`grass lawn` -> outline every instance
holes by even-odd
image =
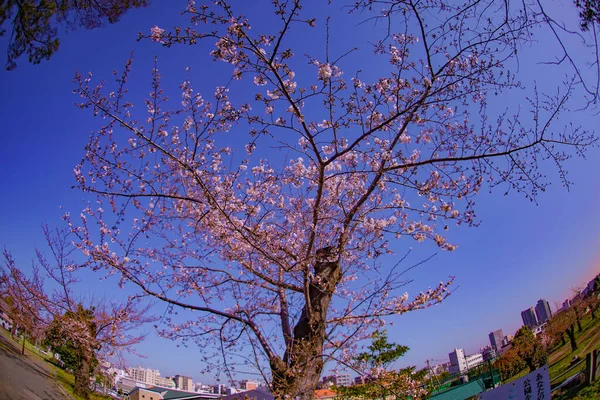
[[[83,400],[80,396],[73,395],[74,385],[74,376],[70,373],[58,367],[51,362],[52,358],[49,358],[39,351],[39,349],[27,341],[25,343],[25,352],[26,356],[32,355],[40,360],[44,361],[43,365],[55,378],[55,379],[60,385],[69,395],[72,400]],[[112,400],[112,398],[93,391],[90,396],[90,400]],[[8,339],[15,341],[5,329],[0,328],[0,330]],[[15,342],[21,349],[22,343],[21,338],[19,341]]]
[[[591,318],[591,314],[587,313],[582,320],[582,332],[576,332],[576,336],[578,348],[575,352],[571,352],[571,348],[568,338],[564,345],[560,345],[553,349],[548,357],[549,373],[552,384],[563,381],[565,378],[585,369],[585,355],[591,351],[600,348],[600,316],[594,319]],[[503,384],[509,383],[522,377],[529,373],[529,369],[525,369],[505,381],[504,380]],[[572,363],[573,356],[577,356],[581,363]],[[596,395],[595,399],[600,399],[600,395]],[[570,370],[575,364],[576,367]],[[563,375],[566,371],[567,374]]]
[[[573,357],[576,356],[581,360],[585,360],[585,355],[591,351],[600,347],[600,316],[593,320],[589,313],[582,319],[582,332],[576,332],[576,338],[578,347],[576,351],[571,352],[571,347],[567,339],[565,344],[554,349],[548,357],[549,371],[551,379],[556,379],[570,368]],[[585,366],[581,367],[578,368],[585,368]]]

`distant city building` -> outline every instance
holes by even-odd
[[[461,373],[467,370],[467,365],[463,349],[457,349],[455,348],[449,355],[450,366],[449,370],[450,374],[456,374]]]
[[[252,380],[244,380],[240,382],[240,389],[244,391],[248,391],[253,390],[258,388],[259,384],[259,382]]]
[[[502,356],[506,354],[512,347],[512,344],[510,343],[505,346],[502,347],[497,353],[498,356]]]
[[[238,393],[240,394],[235,393],[221,398],[221,400],[274,400],[274,397],[269,391],[266,387],[262,386],[258,388],[250,391],[244,392]]]
[[[450,363],[448,362],[449,363],[445,363],[433,366],[430,368],[430,372],[434,375],[438,375],[444,372],[448,372],[450,367]]]
[[[351,386],[352,382],[351,378],[349,374],[338,374],[340,375],[336,375],[336,385],[339,386]]]
[[[566,299],[562,304],[562,306],[561,310],[564,310],[570,307],[571,306],[571,302],[570,299]]]
[[[531,308],[525,310],[521,312],[521,316],[523,321],[523,324],[533,330],[538,324],[538,323],[535,311],[533,307],[529,307]]]
[[[123,378],[127,377],[127,374],[125,370],[113,367],[110,368],[105,371],[105,375],[111,380],[111,386],[116,386],[119,381]]]
[[[354,378],[354,385],[361,385],[365,383],[365,379],[361,376],[358,376]]]
[[[499,329],[494,331],[489,334],[490,345],[495,349],[498,349],[502,347],[502,341],[504,337],[502,330],[503,329]]]
[[[13,322],[9,315],[10,311],[10,307],[6,303],[4,300],[0,299],[0,325],[5,329],[9,331],[12,330],[13,324]]]
[[[165,399],[174,400],[215,400],[220,399],[218,395],[206,393],[192,393],[188,391],[182,391],[157,387],[150,387],[144,388],[140,387],[136,387],[128,393],[128,400],[161,400]]]
[[[335,374],[337,375],[332,375],[323,377],[322,379],[323,385],[324,383],[326,387],[328,383],[329,384],[337,386],[351,386],[352,382],[352,381],[349,374]]]
[[[195,383],[194,386],[194,390],[195,392],[204,393],[213,393],[213,388],[212,386],[200,383]]]
[[[211,393],[222,395],[228,394],[227,393],[227,387],[223,384],[219,384],[211,387]]]
[[[143,368],[140,366],[136,367],[131,367],[128,369],[128,373],[131,378],[132,379],[138,382],[141,382],[150,385],[158,385],[157,380],[160,376],[159,370],[155,370],[148,368]]]
[[[176,375],[170,379],[174,380],[175,386],[178,390],[190,391],[193,391],[193,383],[191,378],[186,376],[180,375]]]
[[[482,353],[476,353],[471,355],[465,356],[465,361],[467,366],[467,370],[475,367],[482,364],[484,362]]]
[[[547,300],[543,299],[539,299],[535,307],[535,312],[537,317],[538,325],[546,322],[550,320],[552,314],[551,311],[550,306]]]
[[[171,378],[167,377],[161,377],[159,376],[155,378],[155,385],[158,386],[165,388],[169,388],[173,389],[177,387],[175,383]]]
[[[215,385],[210,387],[210,393],[226,396],[233,395],[231,394],[241,393],[242,391],[235,388],[230,387],[223,384],[218,384],[220,385]]]
[[[536,336],[544,331],[544,330],[547,325],[547,323],[544,323],[536,327],[533,331],[534,336]]]
[[[128,393],[137,387],[145,388],[146,387],[153,386],[148,384],[132,379],[134,378],[128,377],[121,377],[117,382],[115,386],[119,389],[123,391],[124,393]]]
[[[496,348],[491,346],[486,348],[482,351],[483,361],[488,361],[493,359],[497,357]],[[497,348],[499,349],[502,347],[501,346]]]

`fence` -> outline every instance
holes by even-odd
[[[600,378],[600,349],[596,349],[591,352],[586,354],[586,356],[571,366],[565,371],[551,379],[551,391],[556,394],[559,391],[564,391],[568,393],[576,392],[583,387],[591,384],[595,381]]]
[[[498,370],[493,367],[493,358],[466,371],[448,376],[443,381],[438,383],[437,387],[433,390],[429,399],[434,400],[464,399],[475,395],[496,386],[501,382]]]

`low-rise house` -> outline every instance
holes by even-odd
[[[12,330],[13,324],[13,320],[9,317],[8,312],[9,312],[8,305],[2,300],[0,300],[0,326],[9,331]]]
[[[199,393],[183,391],[155,386],[144,388],[137,386],[132,390],[131,390],[126,398],[128,400],[214,400],[220,397],[217,395],[205,393]]]
[[[251,400],[274,400],[274,396],[269,392],[268,388],[264,387],[265,386],[261,386],[253,390],[232,394],[227,396],[221,397],[221,400],[246,400],[244,399]]]
[[[332,400],[336,398],[337,394],[334,390],[330,389],[318,389],[314,391],[314,398],[320,400]]]

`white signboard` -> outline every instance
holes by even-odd
[[[477,398],[480,400],[550,400],[550,382],[548,370],[548,365],[544,366],[517,380],[501,386],[492,390],[481,393]]]

